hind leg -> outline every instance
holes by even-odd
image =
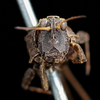
[[[58,71],[62,71],[61,72],[67,79],[73,87],[77,92],[81,98],[83,100],[91,100],[90,96],[89,96],[82,86],[75,77],[69,68],[67,63],[64,63],[59,66],[61,69]]]

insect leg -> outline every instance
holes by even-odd
[[[40,66],[38,74],[40,76],[41,80],[42,87],[44,91],[47,91],[49,88],[48,82],[45,69],[45,63],[43,61],[42,64]]]
[[[36,31],[33,30],[29,32],[28,35],[26,35],[24,39],[25,39],[26,43],[26,44],[30,58],[29,63],[32,63],[35,57],[37,57],[39,55],[37,49],[36,45],[35,36]]]
[[[64,75],[73,87],[77,92],[82,99],[83,100],[91,100],[91,99],[87,93],[82,86],[74,76],[70,69],[69,70],[68,64],[64,63],[66,64],[60,65],[62,74]],[[66,67],[66,65],[67,65],[67,66]]]
[[[52,93],[50,90],[46,91],[45,91],[41,88],[30,86],[29,89],[30,91],[35,92],[46,94],[51,95]]]
[[[36,71],[31,68],[28,68],[24,75],[23,79],[22,80],[22,84],[21,85],[23,89],[28,90],[30,84],[35,75],[36,72],[34,72]]]
[[[33,70],[32,68],[28,68],[24,75],[24,77],[22,81],[22,84],[21,85],[23,89],[33,91],[31,92],[35,92],[47,94],[51,95],[53,93],[50,91],[45,91],[41,88],[36,87],[32,86],[29,86],[34,77],[36,72],[38,69],[36,68],[34,68],[35,67],[37,66],[33,66],[33,68]]]
[[[71,45],[73,49],[77,52],[78,56],[79,59],[73,59],[72,62],[75,63],[83,63],[87,61],[86,57],[82,49],[79,44],[75,43],[76,42],[71,42]]]
[[[90,62],[90,55],[89,44],[89,40],[90,38],[88,33],[83,31],[79,31],[78,30],[77,35],[80,37],[76,39],[77,43],[81,44],[85,43],[85,51],[87,59],[86,66],[86,75],[89,75],[91,69]]]

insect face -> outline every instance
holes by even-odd
[[[52,62],[58,63],[63,61],[65,57],[65,56],[68,52],[69,48],[69,43],[67,34],[64,29],[67,27],[67,23],[65,22],[61,25],[61,29],[57,30],[56,28],[59,23],[65,19],[60,19],[59,16],[48,16],[47,19],[43,19],[40,23],[41,28],[42,27],[44,26],[49,27],[51,27],[51,30],[49,31],[40,31],[40,33],[38,39],[38,47],[44,59],[48,62],[54,63]]]

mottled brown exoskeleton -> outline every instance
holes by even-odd
[[[74,19],[85,17],[86,16],[77,16],[69,18],[65,20],[64,18],[60,18],[59,16],[47,16],[47,18],[40,19],[38,25],[35,27],[16,27],[17,29],[24,30],[29,32],[28,35],[25,36],[25,40],[27,45],[28,52],[30,57],[29,63],[33,63],[33,69],[29,68],[28,69],[25,74],[22,82],[22,86],[25,90],[29,89],[30,91],[34,91],[48,93],[48,94],[51,93],[50,91],[46,92],[44,91],[47,91],[49,87],[48,86],[48,82],[46,74],[46,69],[47,71],[50,67],[51,68],[54,70],[58,68],[59,64],[61,64],[66,61],[70,60],[74,63],[83,63],[87,61],[86,57],[82,49],[79,44],[83,43],[87,43],[89,41],[89,37],[88,33],[84,32],[85,31],[80,31],[76,34],[73,32],[71,28],[67,25],[67,21]],[[37,72],[41,79],[42,86],[43,90],[39,88],[37,88],[30,86],[29,85],[34,77],[36,72]],[[88,59],[87,66],[87,75],[89,72],[90,68],[89,64],[89,60]],[[89,58],[88,48],[87,47],[89,46],[86,46],[86,52]]]

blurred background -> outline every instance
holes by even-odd
[[[99,0],[72,0],[74,1],[68,0],[60,0],[62,1],[54,0],[31,0],[32,5],[34,9],[37,19],[44,18],[49,15],[57,15],[63,18],[68,18],[72,16],[82,15],[86,15],[88,17],[84,19],[79,19],[71,21],[68,22],[68,25],[72,28],[75,33],[79,30],[83,30],[88,32],[90,36],[90,43],[91,63],[91,71],[89,76],[85,76],[85,64],[80,65],[78,64],[72,64],[70,61],[70,68],[74,75],[93,100],[100,100],[100,80],[99,82],[100,76],[100,46],[100,25],[100,5]],[[2,81],[0,82],[5,86],[0,86],[3,87],[4,97],[10,98],[10,100],[40,100],[40,98],[44,100],[54,100],[53,96],[51,95],[39,94],[34,92],[26,91],[21,88],[21,83],[24,73],[27,69],[28,68],[33,66],[27,62],[29,61],[29,56],[27,52],[26,45],[26,44],[24,40],[24,36],[28,34],[24,31],[15,30],[14,27],[17,26],[25,26],[25,24],[21,14],[18,6],[16,0],[9,1],[9,0],[4,1],[2,0],[0,4],[0,25],[1,23],[0,32],[0,39],[1,59],[1,63],[3,63],[0,67],[1,77]],[[74,100],[82,100],[70,84],[68,81],[68,83],[69,87],[73,96]],[[37,86],[41,86],[39,77],[36,75],[35,79],[33,80],[31,85]],[[84,50],[84,45],[81,45],[83,48]]]

